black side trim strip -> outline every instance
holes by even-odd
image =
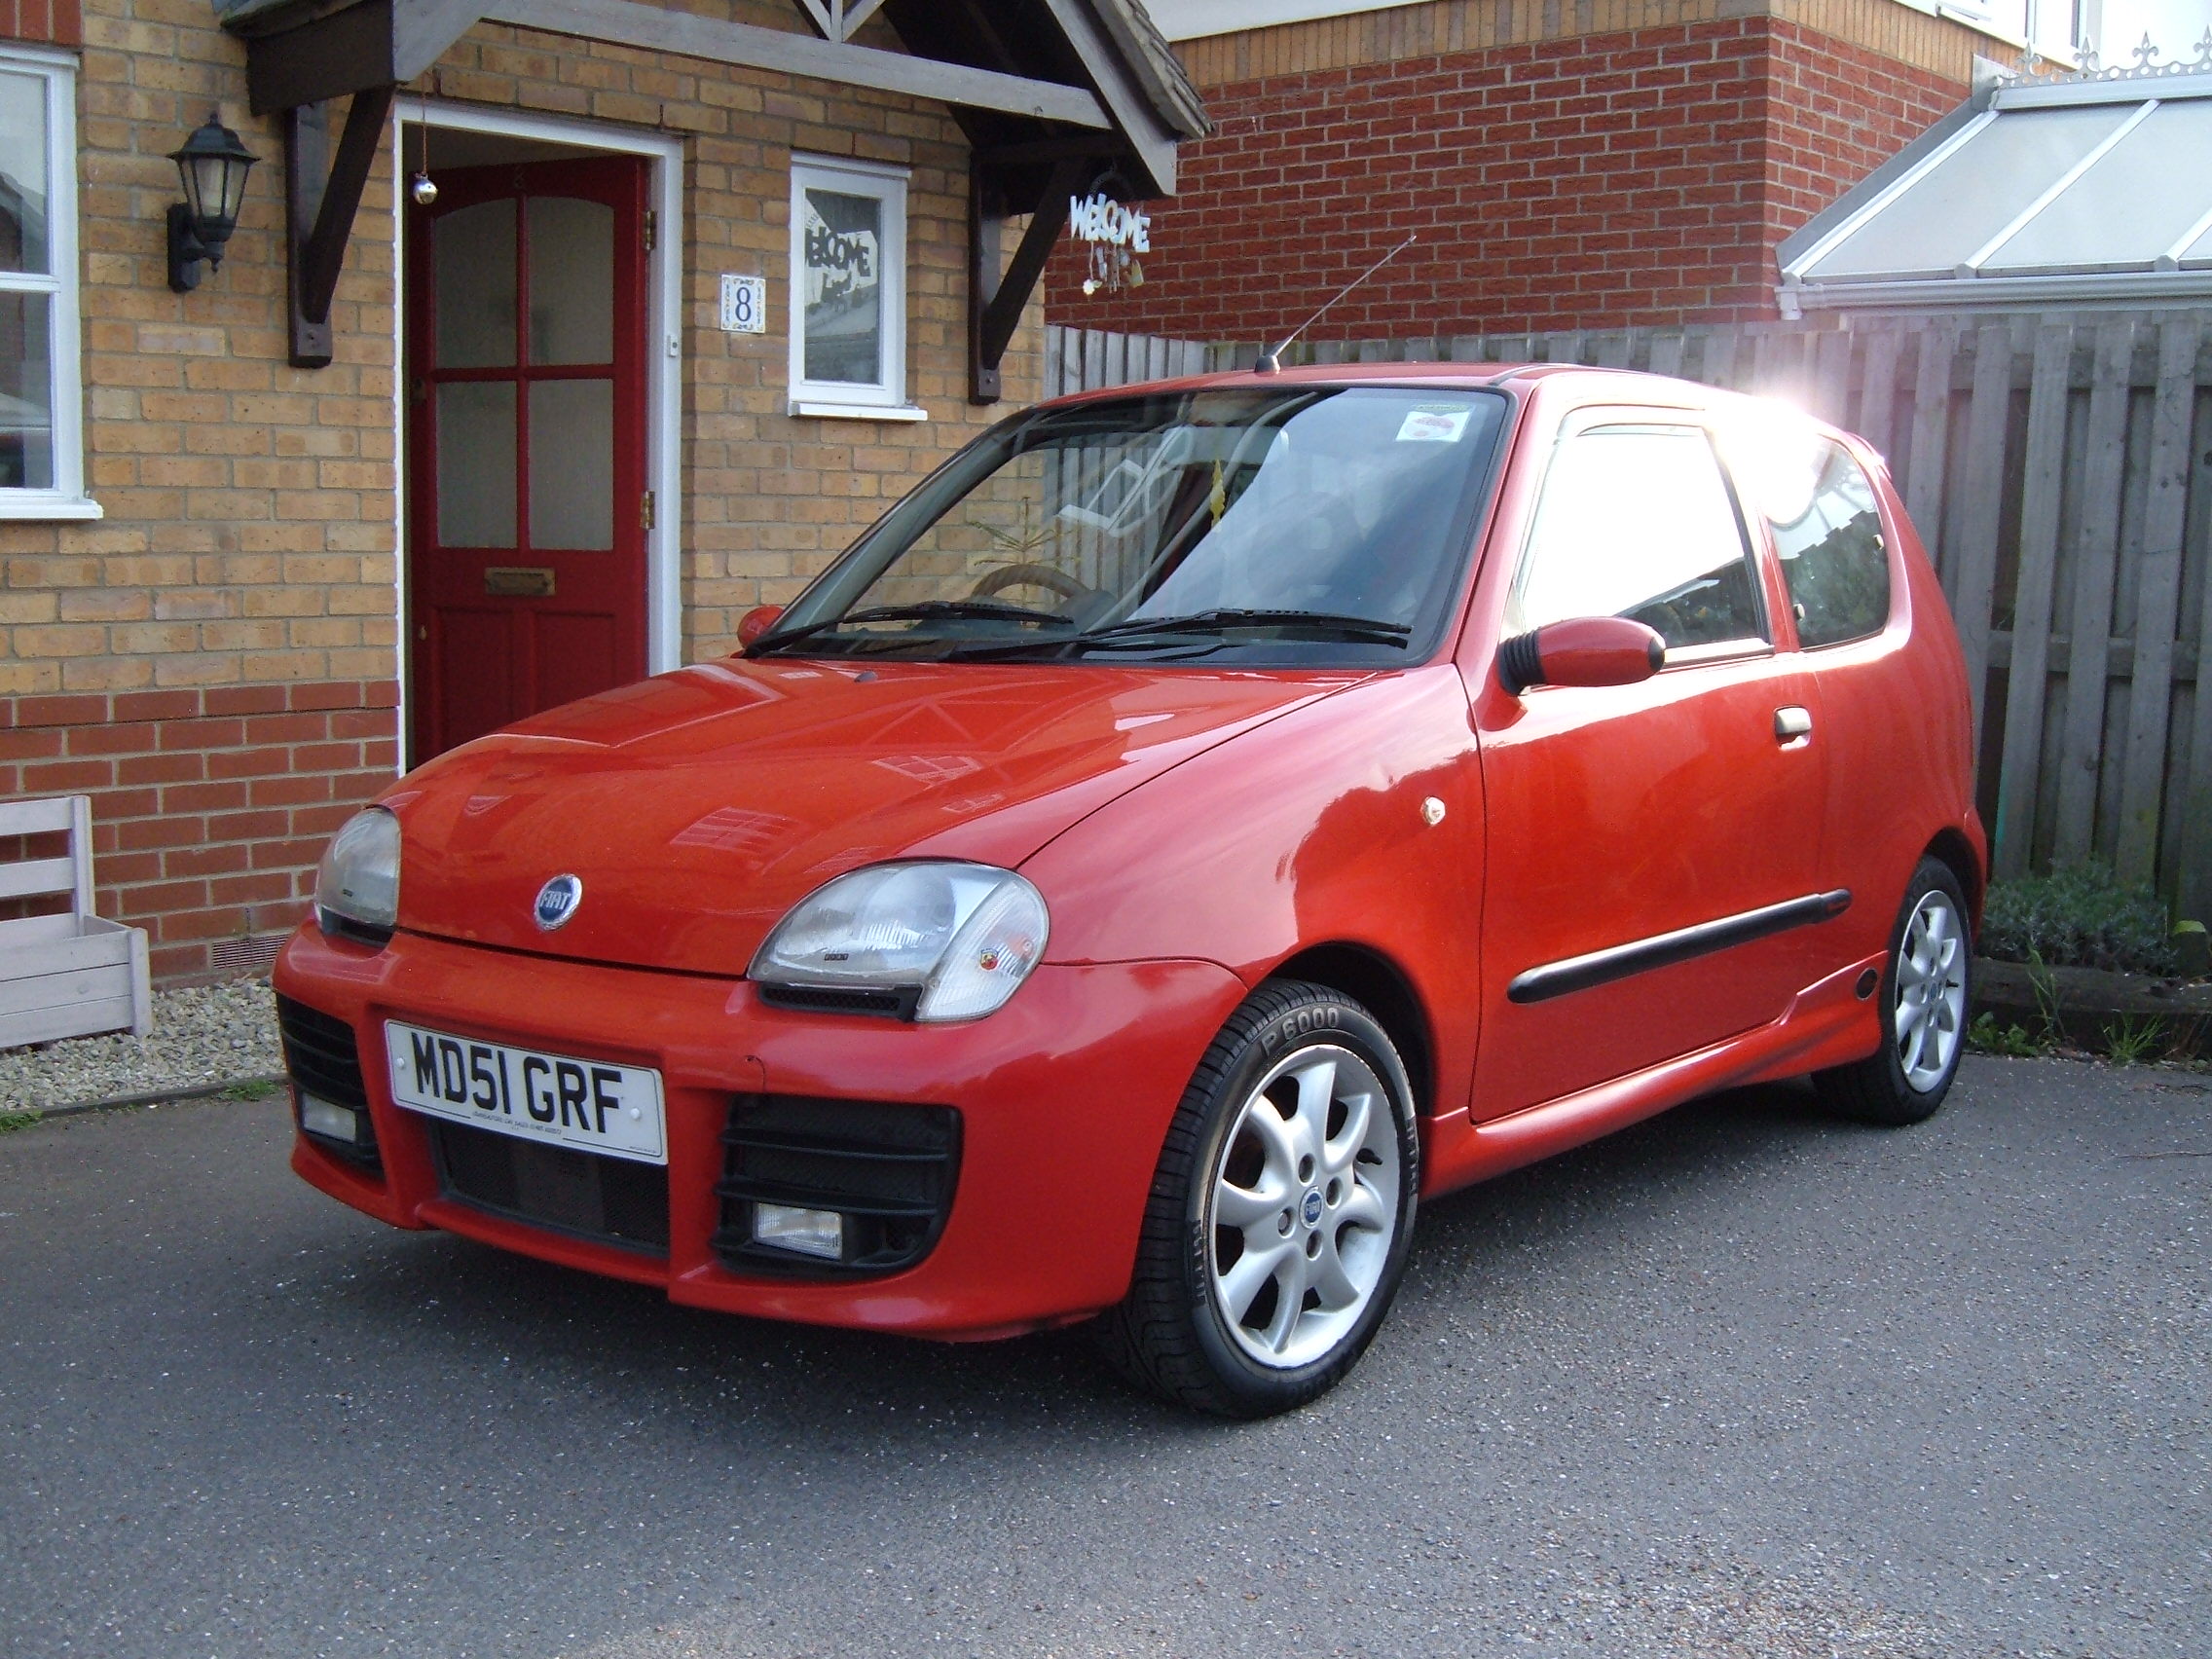
[[[1516,977],[1508,987],[1508,1000],[1517,1004],[1535,1003],[1592,987],[1841,915],[1852,903],[1852,893],[1841,889],[1784,902],[1530,969]]]

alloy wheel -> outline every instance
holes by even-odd
[[[1946,893],[1931,890],[1920,900],[1903,933],[1896,965],[1894,1029],[1899,1064],[1910,1087],[1923,1092],[1937,1087],[1948,1075],[1963,1037],[1966,1013],[1966,947],[1963,921]]]
[[[1208,1279],[1214,1307],[1244,1354],[1270,1368],[1292,1369],[1325,1356],[1355,1325],[1382,1277],[1399,1210],[1400,1156],[1396,1129],[1382,1081],[1361,1057],[1337,1045],[1316,1044],[1294,1051],[1267,1071],[1245,1100],[1217,1156],[1207,1203]]]

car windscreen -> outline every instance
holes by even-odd
[[[1045,410],[1000,424],[915,490],[797,600],[751,652],[935,659],[1186,660],[1278,666],[1394,666],[1421,660],[1448,622],[1508,407],[1503,395],[1470,388],[1301,386],[1148,394]]]

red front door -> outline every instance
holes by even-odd
[[[645,672],[645,314],[644,161],[612,158],[482,166],[440,172],[435,204],[409,210],[410,450],[409,626],[414,763],[535,712],[640,678]]]

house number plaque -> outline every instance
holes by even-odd
[[[737,333],[764,333],[766,328],[766,297],[764,276],[724,274],[720,276],[719,298],[719,326],[723,331]]]

